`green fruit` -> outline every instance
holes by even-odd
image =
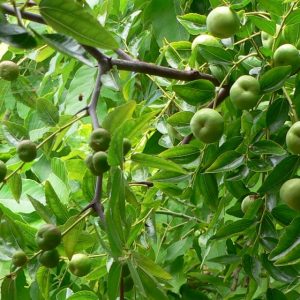
[[[93,160],[93,156],[91,153],[85,160],[85,162],[87,166],[93,175],[98,176],[102,174],[101,172],[97,172],[95,168],[94,169]]]
[[[130,151],[132,146],[130,140],[126,138],[124,138],[123,141],[123,155],[125,155]]]
[[[97,173],[101,174],[109,170],[110,168],[109,163],[108,165],[108,160],[107,155],[105,152],[101,151],[97,152],[93,155],[93,163],[94,169],[95,169]]]
[[[61,241],[61,232],[55,225],[49,224],[44,224],[39,230],[36,235],[36,242],[39,248],[43,250],[49,250],[53,249],[59,245]]]
[[[50,250],[42,252],[39,258],[39,262],[44,266],[48,268],[53,268],[57,266],[59,262],[59,254],[57,250],[55,249],[51,249],[53,250]]]
[[[19,68],[17,64],[11,61],[2,61],[0,64],[0,77],[5,80],[9,81],[13,81],[16,80],[19,74]]]
[[[122,276],[125,277],[129,276],[130,275],[130,271],[128,265],[126,264],[125,263],[122,267]]]
[[[15,252],[12,258],[12,264],[16,266],[16,267],[20,267],[26,264],[28,260],[27,255],[26,257],[25,251],[24,253],[21,249],[20,251]]]
[[[127,276],[129,277],[125,277],[124,280],[124,291],[127,292],[128,292],[133,289],[134,285],[133,278],[132,280],[131,276]]]
[[[69,268],[72,273],[77,276],[80,277],[84,276],[90,272],[91,268],[91,264],[90,259],[87,255],[83,254],[74,254],[71,259],[70,263],[69,264]]]
[[[243,213],[247,213],[246,212],[253,202],[256,201],[257,198],[256,195],[250,195],[246,196],[243,200],[241,204],[241,209]]]
[[[300,153],[300,121],[295,122],[288,131],[286,135],[286,142],[289,152],[299,155]]]
[[[6,164],[2,161],[0,159],[0,182],[2,182],[5,178],[7,173],[7,169]]]
[[[216,111],[212,109],[208,108],[203,108],[196,112],[192,118],[190,122],[191,130],[195,137],[201,141],[207,144],[217,142],[221,137],[223,133],[224,129],[224,121],[222,116]]]
[[[235,83],[232,86],[230,90],[230,97],[233,104],[239,109],[243,110],[247,110],[252,108],[257,105],[258,101],[260,97],[260,86],[259,81],[255,78],[251,76],[247,75],[242,75],[244,76],[239,77]]]
[[[285,44],[276,49],[273,56],[274,66],[288,66],[288,65],[292,66],[292,70],[293,72],[300,68],[300,57],[298,49],[294,46],[290,44]]]
[[[197,36],[193,41],[192,46],[192,54],[195,58],[200,66],[202,64],[206,61],[205,60],[201,54],[200,49],[201,48],[199,45],[211,46],[216,47],[222,47],[222,46],[218,40],[218,39],[213,36],[206,34],[205,34]]]
[[[300,178],[295,178],[287,181],[281,186],[280,191],[280,198],[291,208],[297,211],[300,211]]]
[[[220,6],[212,10],[208,15],[206,21],[207,28],[208,30],[213,36],[221,38],[228,38],[237,33],[240,27],[240,22],[238,17],[236,13],[228,7],[224,6]]]
[[[89,144],[91,148],[95,151],[105,151],[108,149],[110,141],[111,140],[110,133],[106,130],[102,128],[98,128],[93,131],[90,137],[90,141]]]
[[[30,162],[34,160],[36,158],[37,154],[37,149],[36,144],[29,140],[24,140],[19,143],[17,147],[17,152],[20,159],[24,162]]]

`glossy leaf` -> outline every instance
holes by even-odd
[[[118,297],[119,293],[120,279],[121,281],[122,265],[118,262],[114,262],[110,268],[108,275],[108,297],[110,300],[114,300]]]
[[[172,88],[176,93],[179,96],[189,104],[194,106],[203,104],[207,102],[213,98],[215,94],[215,88],[214,84],[207,80],[194,80],[196,81],[189,82],[182,85],[174,85]]]
[[[73,37],[74,38],[84,45],[93,46],[106,49],[115,49],[118,47],[117,43],[113,37],[105,28],[101,26],[97,19],[92,15],[78,3],[72,0],[71,1],[57,0],[42,0],[39,5],[40,13],[49,25],[59,32]]]
[[[39,98],[37,101],[37,112],[41,120],[50,126],[54,126],[58,123],[59,119],[59,112],[55,105],[49,101],[43,98]]]

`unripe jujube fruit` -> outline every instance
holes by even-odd
[[[298,49],[293,45],[291,44],[285,44],[276,49],[273,56],[274,66],[286,66],[290,65],[292,67],[292,71],[296,71],[300,66],[300,57]]]
[[[51,224],[44,224],[39,230],[36,235],[36,242],[39,248],[43,250],[49,250],[53,249],[59,245],[61,241],[61,231],[55,225]]]
[[[207,144],[217,142],[221,137],[223,133],[224,129],[224,120],[222,116],[216,111],[212,109],[208,108],[203,108],[196,112],[192,118],[190,122],[191,130],[195,137],[201,141]]]
[[[74,254],[71,259],[70,263],[69,264],[69,268],[72,273],[77,276],[80,277],[87,275],[90,272],[91,268],[91,263],[90,259],[87,255],[83,254]]]
[[[101,174],[109,170],[110,168],[109,164],[108,163],[108,158],[106,153],[102,151],[98,151],[100,152],[96,152],[93,156],[93,163],[94,169],[95,169],[97,173]]]
[[[256,195],[250,195],[246,196],[243,200],[241,204],[241,209],[243,213],[246,213],[248,209],[254,201],[256,201],[257,198]]]
[[[1,62],[0,63],[0,77],[3,79],[8,81],[12,81],[16,80],[19,74],[19,68],[17,64],[11,61],[3,61]]]
[[[109,132],[103,128],[96,128],[92,133],[90,137],[90,141],[89,144],[91,148],[95,151],[105,151],[108,149],[111,138]]]
[[[5,178],[7,173],[7,169],[6,164],[2,161],[0,159],[0,182],[2,182]]]
[[[26,264],[28,260],[28,259],[24,251],[21,250],[16,252],[13,255],[12,260],[12,264],[16,266],[16,267],[20,267]]]
[[[34,160],[36,158],[37,154],[37,148],[36,144],[29,140],[24,140],[20,142],[17,147],[17,152],[20,159],[24,162],[30,162]]]
[[[48,268],[53,268],[57,266],[59,262],[59,254],[57,250],[55,249],[51,249],[53,250],[43,251],[39,257],[39,262],[44,266]]]
[[[229,7],[225,6],[221,6],[213,9],[208,15],[206,20],[207,28],[207,29],[213,36],[221,38],[228,38],[235,34],[239,30],[240,26],[240,21],[236,12],[230,9]]]
[[[280,191],[280,198],[291,208],[297,211],[300,211],[300,178],[295,178],[287,181],[281,186]]]
[[[290,152],[294,154],[300,155],[300,121],[295,122],[288,131],[286,135],[286,141],[287,147]]]
[[[260,97],[260,86],[259,81],[255,78],[251,76],[247,75],[242,75],[244,76],[239,77],[236,81],[232,86],[230,90],[230,97],[233,104],[238,108],[242,110],[245,109],[245,110],[253,108],[257,104]]]
[[[85,160],[85,162],[87,166],[93,175],[98,176],[102,174],[101,172],[97,172],[95,168],[94,169],[93,160],[93,156],[91,153]]]

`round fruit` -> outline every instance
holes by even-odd
[[[17,147],[17,152],[20,159],[24,162],[30,162],[34,160],[36,158],[37,154],[37,149],[36,144],[29,140],[23,140],[25,141],[21,141]]]
[[[211,46],[216,47],[222,47],[222,46],[218,40],[218,39],[213,36],[206,34],[205,34],[197,36],[193,41],[192,46],[192,51],[193,55],[199,64],[203,64],[205,61],[202,55],[201,54],[199,45]]]
[[[247,213],[246,212],[253,202],[256,201],[256,196],[254,195],[250,195],[246,196],[243,200],[241,204],[241,209],[243,213]]]
[[[290,152],[294,154],[300,154],[300,121],[295,122],[288,131],[286,135],[286,141],[287,147]]]
[[[297,48],[291,44],[285,44],[276,49],[273,56],[274,66],[288,66],[288,65],[292,66],[292,71],[296,71],[300,66],[300,57],[299,52]]]
[[[70,263],[69,264],[69,268],[72,273],[77,276],[80,277],[84,276],[90,272],[91,268],[91,264],[90,259],[87,255],[83,254],[74,254],[71,259]]]
[[[59,245],[61,241],[61,232],[55,225],[49,224],[44,224],[39,230],[36,235],[36,242],[39,248],[43,250],[49,250],[53,249]]]
[[[207,28],[208,30],[213,36],[221,38],[228,38],[235,34],[239,29],[240,25],[240,21],[236,13],[228,7],[224,6],[220,6],[212,10],[208,15],[206,21]]]
[[[12,258],[12,264],[16,266],[16,267],[20,267],[26,264],[28,259],[27,258],[26,254],[21,250],[16,252],[15,252]]]
[[[126,138],[124,138],[123,141],[123,155],[125,155],[130,151],[132,146],[130,140]]]
[[[108,165],[108,160],[107,155],[105,152],[101,151],[97,152],[93,155],[93,163],[94,169],[95,169],[97,173],[101,174],[109,170],[110,168],[109,163]]]
[[[291,208],[297,211],[300,211],[300,178],[295,178],[287,181],[281,186],[280,191],[280,198]]]
[[[258,101],[260,97],[260,86],[259,81],[255,78],[251,76],[247,75],[242,75],[244,76],[239,77],[236,81],[232,86],[230,90],[230,96],[231,100],[236,107],[242,110],[245,109],[245,110],[253,108],[258,102]]]
[[[91,148],[95,151],[105,151],[108,149],[110,141],[111,140],[110,133],[106,130],[102,128],[98,128],[93,131],[90,137],[90,141],[89,144]]]
[[[9,81],[13,81],[16,80],[19,74],[19,68],[17,64],[11,61],[2,61],[0,64],[0,77],[5,80]]]
[[[85,160],[85,162],[87,166],[90,170],[93,175],[98,176],[102,174],[102,173],[96,171],[93,164],[93,156],[91,153]]]
[[[53,268],[57,266],[59,262],[59,254],[57,250],[55,249],[51,249],[53,250],[43,251],[41,254],[39,258],[39,262],[44,266],[48,268]]]
[[[6,164],[2,161],[0,159],[0,182],[2,182],[5,178],[7,173],[7,169]]]
[[[216,111],[212,109],[208,108],[203,108],[196,112],[192,118],[190,122],[191,129],[194,136],[204,143],[208,144],[218,141],[221,137],[223,133],[224,129],[224,121],[222,116]]]

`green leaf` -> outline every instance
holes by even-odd
[[[19,124],[12,122],[4,120],[2,122],[3,126],[4,124],[3,128],[5,128],[11,135],[17,139],[22,140],[28,138],[28,133],[26,129],[27,128],[25,128]]]
[[[297,215],[297,212],[286,205],[280,205],[273,208],[271,213],[274,218],[279,222],[284,225],[289,225],[292,221]]]
[[[47,223],[52,223],[51,216],[52,218],[52,216],[47,208],[40,202],[34,198],[27,194],[27,196],[35,210],[40,217]]]
[[[10,45],[17,48],[28,49],[35,48],[37,45],[37,43],[33,36],[26,31],[26,29],[20,26],[13,24],[1,24],[0,29],[0,41],[1,41]]]
[[[274,266],[272,262],[268,260],[268,258],[267,254],[263,254],[261,257],[261,261],[263,266],[272,277],[276,280],[286,283],[290,284],[291,283],[297,278],[298,274],[298,273],[292,266],[286,267],[280,267]]]
[[[159,156],[166,159],[170,159],[176,163],[179,164],[187,164],[192,162],[199,157],[200,153],[200,149],[199,148],[192,145],[179,145],[174,147],[160,153]]]
[[[69,231],[68,230],[68,234],[64,235],[62,239],[63,239],[63,243],[64,249],[68,258],[71,259],[72,256],[75,252],[75,250],[79,240],[79,237],[82,235],[84,226],[84,220],[82,220],[82,221],[78,223]],[[66,223],[65,223],[61,229],[61,231],[63,231],[69,228],[78,219],[78,215],[70,217]]]
[[[116,300],[119,294],[119,289],[121,277],[122,269],[122,265],[118,262],[115,261],[111,266],[108,275],[108,280],[107,284],[108,294],[108,298],[111,300]]]
[[[300,22],[300,9],[296,9],[292,11],[287,17],[285,21],[285,25],[287,26],[290,25],[299,24]]]
[[[195,13],[188,13],[188,14],[177,16],[177,20],[181,23],[188,32],[193,35],[197,35],[205,31],[206,27],[206,16]]]
[[[19,202],[22,192],[22,182],[20,174],[16,173],[8,180],[8,185],[16,201]]]
[[[259,282],[260,280],[261,268],[261,264],[259,260],[255,257],[250,256],[250,255],[247,254],[243,256],[242,264],[243,262],[243,267],[247,275],[251,276],[256,282]]]
[[[244,162],[244,155],[243,155],[232,150],[221,154],[215,161],[205,172],[210,173],[214,173],[225,172],[233,170],[241,166]]]
[[[193,241],[191,237],[185,239],[179,240],[171,244],[166,250],[166,256],[165,260],[167,261],[171,261],[176,259],[178,257],[185,254],[188,249],[192,246]]]
[[[150,274],[155,277],[160,278],[164,280],[171,280],[172,278],[172,276],[163,269],[157,264],[155,263],[149,258],[143,255],[136,252],[134,252],[133,255],[139,267],[142,268],[145,272]]]
[[[256,142],[250,146],[250,148],[251,152],[252,152],[259,155],[271,154],[276,155],[282,155],[286,154],[286,152],[280,145],[275,142],[271,140],[262,140],[257,142]]]
[[[177,15],[180,14],[180,3],[175,2],[172,0],[167,0],[163,1],[157,0],[153,0],[149,3],[145,13],[145,17],[148,22],[152,25],[153,29],[153,34],[159,46],[163,46],[163,41],[166,40],[169,42],[176,41],[184,41],[188,40],[188,34],[185,30],[183,26],[177,21]]]
[[[147,154],[139,153],[131,156],[132,161],[133,161],[142,165],[142,166],[160,169],[160,170],[164,170],[176,172],[184,174],[186,173],[182,168],[173,162],[167,160],[163,158],[156,156],[149,155]]]
[[[213,210],[214,212],[217,208],[219,203],[218,193],[219,195],[218,186],[218,185],[215,174],[207,174],[199,172],[197,172],[197,174],[195,178],[193,188],[197,196],[195,197],[203,198],[203,199],[207,206]]]
[[[54,126],[58,123],[59,119],[59,112],[56,106],[51,102],[50,101],[43,98],[39,98],[37,101],[37,111],[38,115],[43,122],[50,126]]]
[[[279,67],[275,67],[269,70],[261,76],[260,80],[259,81],[262,93],[268,93],[273,92],[281,88],[289,77],[292,69],[291,66],[281,66]]]
[[[187,111],[181,111],[183,112],[178,112],[174,114],[167,119],[167,122],[174,127],[186,127],[186,126],[190,127],[190,121],[192,118],[194,114],[194,113]]]
[[[98,297],[94,292],[90,291],[80,291],[75,293],[66,299],[70,300],[96,300],[100,299]]]
[[[46,181],[45,186],[45,192],[46,200],[47,204],[55,216],[56,216],[57,222],[61,224],[66,222],[69,218],[69,214],[67,209],[63,203],[61,203],[61,202],[52,186],[49,181]]]
[[[12,93],[15,99],[21,103],[31,108],[36,108],[36,104],[38,96],[35,90],[32,86],[30,82],[27,78],[23,76],[19,76],[16,80],[11,82],[11,87]]]
[[[255,25],[256,26],[262,31],[266,32],[272,36],[275,35],[276,29],[276,25],[275,21],[271,20],[265,18],[260,16],[256,16],[250,15],[249,18]]]
[[[83,47],[79,44],[73,39],[69,37],[59,34],[44,34],[39,36],[50,46],[60,52],[76,59],[91,67],[93,67],[94,66],[92,62],[86,57],[86,53]]]
[[[43,266],[41,266],[36,272],[36,281],[37,281],[40,292],[43,297],[48,300],[49,298],[51,281],[50,283],[50,269],[47,268]]]
[[[284,293],[277,289],[273,289],[269,288],[267,289],[266,300],[287,300],[288,298],[286,297]]]
[[[208,62],[214,64],[232,64],[234,61],[235,52],[232,50],[226,50],[222,48],[218,47],[208,46],[200,44],[198,46],[200,53],[205,59]]]
[[[64,0],[42,0],[39,5],[40,11],[41,14],[48,24],[54,28],[57,31],[72,37],[85,45],[97,47],[105,49],[115,49],[119,46],[112,35],[100,24],[96,18],[92,15],[77,2],[73,0],[66,1]]]
[[[267,127],[268,127],[271,133],[275,132],[283,126],[286,120],[288,120],[289,106],[289,104],[287,100],[281,98],[274,101],[274,102],[270,104],[267,111],[266,120]]]
[[[174,90],[176,94],[189,104],[194,106],[203,104],[211,100],[215,95],[215,87],[213,83],[207,80],[205,80],[199,79],[201,80],[197,80],[186,83],[182,85],[173,85],[172,89]]]
[[[277,165],[275,167],[271,173],[268,176],[259,189],[258,192],[263,194],[267,192],[272,191],[272,192],[277,191],[286,180],[290,179],[297,169],[299,164],[299,157],[295,155],[292,155],[285,158]]]
[[[284,230],[284,232],[280,238],[278,243],[275,249],[273,249],[269,256],[270,261],[275,261],[273,265],[279,266],[286,265],[290,265],[297,264],[300,260],[300,242],[299,244],[300,238],[299,230],[300,222],[300,217],[296,217]]]
[[[248,229],[255,223],[253,220],[246,219],[242,219],[242,220],[235,221],[224,225],[218,229],[216,233],[211,239],[220,239],[238,234],[239,234]]]
[[[106,116],[103,122],[102,126],[106,129],[112,134],[114,133],[116,129],[120,127],[125,121],[131,118],[134,111],[136,107],[136,102],[134,101],[130,101],[126,103],[117,107]]]
[[[212,258],[211,257],[208,261],[216,263],[228,265],[226,264],[232,264],[240,262],[241,258],[240,256],[232,254],[228,255],[224,255]]]

